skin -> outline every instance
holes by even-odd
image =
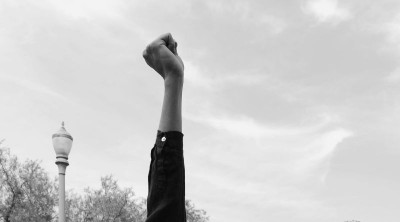
[[[164,80],[164,96],[160,121],[158,130],[165,132],[170,131],[177,131],[182,132],[182,94],[184,78],[184,64],[177,52],[177,42],[173,39],[172,34],[168,33],[162,35],[149,44],[143,52],[143,56],[147,64],[157,72]]]

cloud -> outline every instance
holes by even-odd
[[[230,146],[231,152],[225,155],[225,160],[220,160],[220,154],[216,154],[215,159],[211,154],[209,160],[217,161],[221,164],[228,166],[235,162],[244,162],[243,158],[254,160],[247,166],[249,167],[253,164],[263,171],[264,167],[271,167],[278,171],[284,175],[288,176],[289,184],[298,178],[314,175],[317,181],[323,182],[329,170],[329,159],[337,146],[347,138],[351,137],[354,133],[350,130],[335,126],[337,122],[336,118],[328,118],[326,114],[322,115],[318,120],[303,126],[278,126],[262,124],[249,117],[243,116],[230,116],[192,115],[184,112],[184,118],[212,128],[214,136],[219,135],[229,141],[235,141],[234,144],[221,144],[221,141],[215,142],[221,146]],[[252,147],[251,152],[242,149],[239,147]],[[217,148],[213,148],[217,150],[223,150],[226,148],[221,147]],[[234,169],[239,170],[234,165]]]
[[[281,18],[270,13],[272,12],[261,11],[253,5],[247,1],[233,1],[219,0],[217,1],[213,0],[209,0],[204,2],[210,11],[211,10],[215,14],[238,18],[240,21],[249,25],[266,26],[271,33],[278,34],[285,30],[286,26],[286,22]]]
[[[352,18],[352,15],[349,9],[344,7],[339,6],[337,0],[308,0],[303,7],[304,14],[305,13],[311,15],[319,22],[322,23],[330,23],[335,25],[341,22],[348,20]]]
[[[273,134],[277,132],[271,130],[257,123],[251,118],[244,116],[240,116],[236,118],[230,118],[226,116],[205,116],[193,115],[185,112],[184,117],[185,118],[192,121],[210,126],[215,129],[227,132],[245,137],[253,137],[258,138],[267,134]]]
[[[194,63],[186,59],[185,62],[185,82],[195,86],[204,88],[208,90],[220,90],[233,85],[236,86],[240,85],[241,86],[250,86],[262,84],[266,80],[269,78],[266,74],[255,73],[257,72],[252,70],[244,71],[237,73],[232,73],[225,75],[215,75],[214,73],[210,73],[200,68]]]
[[[65,15],[73,19],[79,19],[110,18],[114,19],[116,18],[120,18],[121,12],[124,8],[125,4],[123,0],[116,0],[112,1],[102,0],[68,0],[70,1],[58,0],[37,1],[23,0],[19,1],[5,0],[4,3],[4,7],[12,8],[21,11],[25,10],[30,11],[33,7],[37,9],[44,10],[42,9],[61,12],[59,15]]]
[[[303,175],[312,170],[331,155],[337,146],[345,139],[353,135],[352,131],[336,126],[338,122],[337,118],[331,118],[326,114],[320,116],[317,121],[311,122],[302,126],[289,126],[269,125],[263,124],[252,118],[244,115],[213,115],[197,113],[196,114],[184,112],[184,118],[209,127],[218,135],[222,134],[227,138],[233,138],[239,146],[247,146],[254,147],[253,150],[256,154],[256,156],[246,153],[233,153],[231,157],[234,159],[243,158],[243,155],[247,155],[257,163],[257,160],[263,161],[259,155],[275,156],[277,158],[269,160],[280,166],[280,162],[274,162],[278,159],[285,164],[290,164],[284,166],[286,172]],[[229,165],[229,161],[225,164]]]
[[[250,21],[251,22],[262,25],[267,25],[270,29],[271,32],[275,34],[278,34],[282,32],[286,29],[287,25],[285,21],[281,18],[274,16],[266,14],[259,14],[258,16],[254,17],[251,18]]]
[[[400,13],[399,13],[390,21],[384,25],[384,27],[386,30],[388,35],[387,37],[390,42],[397,44],[400,46]]]
[[[54,97],[58,99],[61,99],[65,101],[69,101],[69,99],[68,98],[49,88],[37,82],[30,81],[26,79],[19,78],[8,76],[0,76],[1,79],[11,82],[22,87],[31,91],[43,94]]]
[[[321,121],[315,125],[303,127],[294,127],[290,128],[286,127],[269,127],[259,123],[253,118],[242,115],[231,116],[225,115],[215,115],[207,114],[205,115],[193,114],[185,112],[184,117],[189,120],[213,127],[215,129],[241,136],[246,137],[252,138],[269,137],[284,136],[301,134],[308,133],[312,132],[325,126],[330,120],[324,117],[320,117]]]
[[[310,168],[317,166],[322,162],[320,161],[326,160],[333,152],[337,146],[339,144],[345,139],[353,135],[353,132],[342,128],[337,128],[323,133],[319,133],[319,134],[311,143],[307,144],[304,148],[304,157],[297,163],[298,167],[297,166],[296,171],[301,171],[310,170]],[[325,176],[327,175],[322,175]]]
[[[195,144],[188,144],[190,151],[186,154],[189,158],[195,156],[197,160],[191,160],[193,165],[188,170],[196,169],[196,173],[191,175],[188,181],[203,184],[203,189],[207,190],[214,195],[203,199],[212,199],[215,205],[209,208],[217,212],[210,211],[210,215],[221,216],[217,214],[224,211],[222,206],[236,208],[239,204],[240,208],[249,207],[258,211],[270,214],[277,211],[295,214],[299,217],[308,217],[312,218],[316,216],[322,211],[331,215],[333,211],[313,195],[314,189],[322,185],[329,171],[329,162],[338,145],[353,135],[352,131],[339,126],[338,118],[334,115],[323,114],[317,121],[310,122],[301,126],[288,126],[263,124],[255,119],[244,115],[227,114],[223,115],[206,115],[203,109],[203,114],[190,115],[184,114],[185,118],[202,125],[210,127],[209,134],[204,141],[198,139]],[[253,218],[262,218],[262,215],[252,215]],[[234,217],[242,217],[243,215],[239,213]]]
[[[124,5],[122,0],[106,1],[108,0],[71,0],[67,1],[59,0],[52,0],[47,3],[51,5],[56,9],[75,19],[81,19],[79,18],[89,19],[105,17],[110,19],[114,19],[121,18],[120,15]]]
[[[389,45],[384,48],[384,50],[390,51],[394,51],[396,55],[397,54],[400,55],[400,13],[397,13],[386,21],[387,22],[381,22],[375,25],[374,27],[374,31],[380,33],[384,34],[384,37],[386,41]]]
[[[395,83],[400,82],[400,67],[397,68],[387,76],[386,75],[385,80],[389,83]]]

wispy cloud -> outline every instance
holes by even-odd
[[[353,132],[349,130],[341,128],[337,128],[321,133],[317,133],[314,140],[305,146],[304,147],[304,158],[301,158],[297,164],[296,171],[307,171],[314,167],[318,166],[322,161],[326,161],[327,159],[333,152],[337,146],[339,144],[345,139],[353,135]],[[320,176],[324,177],[327,176],[323,174]]]
[[[338,123],[337,118],[330,118],[328,114],[321,115],[318,121],[314,121],[308,124],[301,126],[281,126],[272,124],[270,125],[263,124],[252,118],[242,115],[219,115],[201,114],[192,114],[185,111],[184,116],[186,119],[212,128],[213,131],[219,134],[223,134],[227,137],[234,137],[236,141],[241,141],[247,143],[251,140],[261,153],[267,153],[280,156],[289,161],[294,167],[290,171],[296,173],[307,171],[313,167],[319,165],[320,161],[326,159],[334,151],[335,147],[345,139],[353,135],[352,131],[343,128],[337,125]],[[289,159],[282,154],[290,151]],[[271,149],[265,149],[264,145],[270,144]],[[269,141],[259,144],[258,141]]]
[[[398,13],[390,17],[386,22],[380,22],[376,25],[374,27],[376,28],[373,30],[379,33],[383,33],[386,41],[386,42],[390,45],[384,49],[388,51],[393,51],[393,49],[396,54],[400,55],[400,13]]]
[[[49,88],[37,82],[35,82],[25,79],[15,77],[7,76],[0,76],[0,79],[11,82],[22,87],[26,89],[34,92],[43,94],[67,101],[69,101],[69,99],[68,98]]]
[[[248,1],[237,1],[231,2],[233,1],[220,0],[214,1],[216,0],[208,0],[204,2],[210,10],[215,13],[228,16],[233,16],[239,18],[241,22],[251,25],[264,26],[268,27],[268,30],[272,33],[277,34],[281,33],[285,29],[287,25],[283,18],[281,18],[270,13],[268,13],[257,8]]]
[[[218,195],[217,201],[224,200],[224,204],[220,205],[237,206],[240,198],[240,206],[253,206],[263,212],[273,212],[277,209],[296,214],[300,217],[314,217],[318,213],[301,213],[302,209],[310,212],[323,211],[328,214],[333,212],[316,198],[311,196],[313,187],[320,186],[329,172],[329,163],[333,153],[341,142],[352,136],[353,132],[338,126],[337,117],[324,114],[318,120],[303,126],[282,126],[263,124],[251,117],[227,115],[222,116],[206,115],[189,115],[185,114],[185,118],[200,124],[210,127],[213,133],[207,138],[208,142],[196,144],[190,149],[199,153],[187,155],[196,155],[202,165],[202,170],[197,170],[194,181],[206,181],[211,185],[205,189],[214,190]],[[214,206],[219,212],[224,211],[218,206]],[[234,195],[237,199],[227,198]],[[217,191],[224,189],[223,194]],[[207,153],[207,158],[201,157]]]
[[[303,9],[303,11],[307,14],[312,15],[318,22],[323,23],[330,23],[335,25],[341,22],[348,20],[352,18],[352,15],[349,9],[339,5],[337,0],[309,0],[304,4]]]
[[[282,32],[286,29],[287,25],[285,21],[283,19],[276,16],[274,16],[266,14],[260,14],[252,18],[251,16],[249,19],[249,21],[261,25],[267,25],[270,29],[271,32],[275,34],[278,34]]]
[[[389,83],[395,83],[400,82],[400,67],[396,68],[395,70],[385,77],[385,80]]]
[[[61,12],[66,14],[68,16],[75,19],[79,19],[83,18],[85,19],[104,18],[112,19],[121,18],[121,11],[124,5],[124,2],[120,0],[109,1],[105,0],[71,0],[67,1],[59,0],[52,0],[46,2],[51,5],[53,9],[57,9]]]
[[[201,124],[210,126],[218,130],[221,130],[225,132],[229,132],[233,134],[251,138],[270,137],[282,136],[297,135],[307,133],[311,133],[315,131],[324,127],[331,122],[332,118],[329,118],[325,115],[321,115],[319,122],[312,125],[307,126],[303,127],[290,127],[268,126],[261,124],[254,119],[250,117],[243,115],[237,115],[233,116],[225,115],[199,114],[198,113],[194,114],[185,112],[183,116],[189,120],[197,122]]]
[[[265,80],[269,79],[267,74],[261,74],[254,71],[248,70],[245,74],[243,70],[241,73],[231,73],[223,75],[215,75],[214,73],[210,73],[200,68],[194,63],[185,59],[185,81],[190,84],[197,87],[201,87],[210,90],[220,90],[233,85],[238,86],[238,85],[243,86],[249,86],[262,84]]]
[[[334,118],[329,118],[326,114],[321,116],[318,121],[302,126],[282,126],[261,124],[254,119],[243,115],[237,116],[197,115],[190,114],[186,112],[183,116],[189,120],[212,128],[224,134],[230,134],[235,137],[239,136],[245,139],[257,139],[257,141],[267,140],[275,146],[285,148],[278,151],[288,150],[295,151],[299,156],[298,163],[301,168],[296,167],[296,170],[308,169],[310,167],[319,163],[319,161],[325,158],[331,154],[336,146],[344,139],[354,135],[351,131],[343,128],[337,127]],[[295,150],[292,150],[293,145],[297,147]]]
[[[399,13],[389,22],[384,26],[386,30],[388,35],[387,37],[389,41],[396,44],[400,47],[400,13]]]

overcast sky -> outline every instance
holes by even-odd
[[[39,159],[52,177],[58,176],[51,136],[64,121],[74,140],[67,171],[66,187],[81,193],[85,187],[100,187],[100,177],[112,173],[122,187],[133,187],[138,196],[146,197],[150,150],[154,143],[161,109],[163,86],[161,77],[148,67],[141,56],[145,46],[160,34],[171,32],[179,44],[178,50],[185,64],[183,125],[186,172],[186,197],[209,214],[212,222],[274,221],[287,222],[341,222],[355,220],[363,222],[396,222],[400,217],[400,134],[400,2],[396,0],[277,0],[239,1],[217,0],[164,0],[160,1],[98,0],[0,0],[0,137],[13,153],[23,159]]]

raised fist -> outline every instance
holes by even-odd
[[[147,64],[161,75],[165,79],[172,77],[183,78],[184,72],[184,65],[182,59],[178,56],[177,49],[177,42],[175,41],[170,33],[162,35],[147,46],[143,53],[143,56]]]

